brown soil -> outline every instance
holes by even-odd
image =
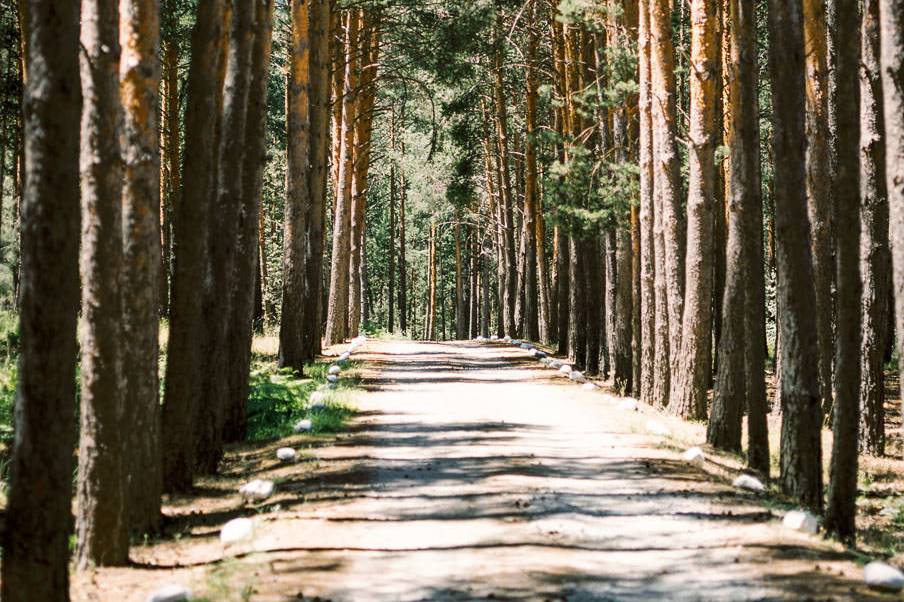
[[[675,439],[649,435],[651,419],[678,432],[679,422],[646,409],[630,413],[618,409],[619,399],[600,390],[587,391],[537,364],[522,350],[496,344],[371,341],[360,355],[369,365],[362,375],[365,391],[356,401],[360,413],[347,434],[331,438],[298,437],[269,445],[232,450],[223,477],[202,482],[195,497],[168,501],[168,537],[133,549],[131,569],[104,569],[75,577],[74,600],[144,601],[149,593],[167,583],[184,583],[209,600],[471,600],[476,599],[543,600],[885,600],[862,586],[862,570],[842,548],[824,540],[783,530],[775,507],[757,495],[733,489],[718,473],[729,475],[732,468],[714,455],[706,471],[683,464]],[[226,521],[242,515],[256,520],[256,540],[243,549],[223,550],[217,532]],[[249,479],[277,479],[279,493],[262,506],[242,506],[236,488]],[[276,446],[309,446],[307,461],[288,467],[274,462]]]

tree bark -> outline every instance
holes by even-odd
[[[17,435],[13,443],[9,496],[5,514],[6,524],[16,526],[5,530],[1,584],[3,601],[69,600],[69,538],[72,531],[71,503],[75,422],[75,389],[76,329],[79,294],[78,254],[79,242],[79,116],[81,108],[79,77],[79,4],[52,0],[34,0],[28,4],[23,40],[27,40],[26,66],[41,65],[40,73],[26,80],[24,96],[24,175],[21,216],[22,287],[20,305],[21,341],[15,409]]]
[[[656,252],[654,223],[655,207],[653,198],[652,143],[649,21],[649,2],[641,0],[639,8],[638,44],[639,66],[639,102],[638,106],[639,120],[639,183],[640,257],[640,300],[641,360],[639,392],[641,401],[651,405],[656,404],[657,395],[654,376],[657,372],[656,356],[657,336],[655,271],[656,263]]]
[[[246,404],[248,400],[254,308],[255,286],[258,265],[259,207],[266,156],[266,91],[269,79],[269,69],[271,57],[274,1],[270,0],[255,3],[257,30],[252,51],[252,68],[247,109],[244,162],[242,169],[242,207],[238,225],[238,250],[233,287],[233,301],[229,340],[230,390],[225,416],[224,441],[231,444],[245,439],[247,427]]]
[[[835,223],[845,225],[836,231],[836,305],[837,317],[835,349],[833,439],[831,469],[825,527],[844,541],[853,542],[856,537],[856,504],[859,449],[859,408],[861,368],[860,343],[861,306],[860,255],[860,89],[859,76],[860,54],[860,28],[852,31],[836,40],[837,114],[837,136],[836,140],[837,178],[834,187],[836,193],[834,211]],[[859,4],[857,0],[836,0],[838,23],[859,23]]]
[[[331,346],[346,339],[347,331],[349,288],[349,259],[351,235],[351,211],[354,200],[351,195],[354,166],[352,162],[354,151],[358,80],[358,45],[361,15],[355,8],[349,16],[346,34],[346,56],[341,137],[342,141],[339,156],[338,189],[335,197],[335,209],[330,287],[325,335],[325,346]]]
[[[693,71],[690,78],[690,177],[687,207],[688,219],[684,309],[678,371],[671,391],[670,410],[676,415],[686,418],[703,419],[706,415],[706,398],[708,387],[712,318],[712,255],[713,201],[715,189],[715,165],[714,161],[716,117],[715,113],[718,75],[717,52],[717,0],[694,0],[691,6],[692,35],[691,60]]]
[[[775,176],[777,295],[780,326],[783,414],[781,446],[781,470],[780,481],[783,492],[795,498],[806,507],[820,512],[823,500],[821,437],[822,414],[817,368],[811,359],[817,356],[817,337],[814,311],[815,303],[813,266],[809,241],[809,222],[807,213],[805,159],[806,137],[804,127],[805,109],[803,24],[801,0],[790,0],[769,5],[769,68],[772,85]]]
[[[125,483],[123,434],[124,386],[122,375],[122,213],[120,202],[122,191],[122,169],[118,130],[122,108],[119,99],[119,16],[117,0],[82,0],[81,56],[82,110],[80,167],[82,198],[82,249],[81,262],[82,292],[80,416],[81,420],[77,493],[77,567],[82,570],[95,566],[123,566],[128,560],[128,520],[125,513]]]
[[[158,360],[161,279],[166,280],[161,263],[160,212],[160,149],[158,145],[158,94],[161,76],[158,48],[159,28],[159,0],[120,0],[121,21],[120,38],[122,53],[119,77],[124,114],[122,135],[124,167],[122,210],[123,238],[123,340],[130,342],[123,346],[123,374],[125,382],[123,425],[125,456],[124,472],[127,480],[126,504],[129,528],[140,535],[159,531],[162,484]],[[176,144],[178,136],[170,138],[169,144]]]
[[[526,111],[525,115],[526,137],[525,141],[524,216],[523,240],[524,254],[524,337],[532,341],[540,341],[538,308],[539,297],[537,266],[537,219],[539,199],[538,192],[537,163],[537,111],[538,83],[536,69],[538,42],[536,27],[533,22],[537,17],[537,0],[532,0],[530,5],[531,25],[529,29],[526,74]]]
[[[309,5],[308,0],[293,0],[291,7],[291,39],[287,96],[287,156],[285,216],[283,242],[283,276],[279,358],[279,366],[302,374],[307,355],[303,339],[303,331],[306,240],[313,196],[310,168],[313,158],[311,135],[311,64],[310,47],[311,39]]]
[[[192,55],[189,74],[185,126],[184,184],[181,198],[175,210],[174,241],[175,249],[170,328],[165,384],[165,400],[162,411],[162,441],[164,456],[164,490],[168,492],[186,492],[191,489],[194,466],[194,418],[197,402],[202,392],[202,357],[201,353],[202,317],[201,296],[197,288],[203,280],[208,259],[208,227],[206,223],[213,187],[211,174],[216,156],[215,150],[210,143],[214,136],[217,112],[219,45],[223,23],[224,3],[214,0],[199,0],[196,24],[192,36]]]
[[[807,188],[816,299],[814,310],[816,316],[818,344],[817,355],[821,392],[827,410],[831,409],[832,391],[833,322],[833,306],[832,293],[833,281],[832,200],[832,133],[829,129],[829,61],[825,0],[805,0],[803,4],[806,69],[807,121]]]
[[[885,174],[885,146],[880,59],[879,14],[879,0],[868,0],[864,3],[861,25],[861,61],[860,84],[861,98],[860,121],[860,157],[861,229],[860,262],[863,284],[861,301],[862,311],[860,406],[861,419],[860,448],[867,453],[880,456],[885,454],[885,394],[884,361],[890,333],[888,326],[891,262],[889,247],[889,210]]]
[[[503,225],[504,259],[505,333],[511,336],[516,336],[515,306],[516,302],[517,275],[516,252],[514,236],[515,231],[511,181],[508,158],[509,151],[506,101],[503,80],[503,53],[501,38],[496,41],[494,72],[495,76],[494,90],[495,94],[496,128],[498,139],[498,157],[500,177],[500,196]],[[502,21],[501,13],[497,11],[497,37],[502,35]]]

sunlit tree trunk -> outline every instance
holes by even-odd
[[[126,509],[130,530],[140,534],[155,533],[159,528],[162,485],[158,361],[159,350],[160,280],[166,280],[161,263],[160,212],[160,149],[158,145],[158,93],[161,75],[158,52],[159,34],[159,0],[120,0],[120,36],[122,55],[120,70],[120,93],[124,110],[122,130],[124,175],[122,200],[123,248],[123,339],[129,343],[123,346],[123,374],[125,382],[123,429],[126,450],[124,469],[127,481]],[[168,143],[175,144],[179,135],[175,131]]]
[[[93,566],[121,566],[128,561],[128,520],[125,513],[125,474],[123,464],[123,410],[124,382],[122,376],[122,212],[120,204],[122,185],[121,152],[118,133],[121,111],[119,96],[119,68],[120,58],[118,0],[82,0],[81,66],[83,106],[81,124],[82,253],[81,258],[82,293],[80,414],[81,420],[79,453],[77,533],[77,565],[83,570]]]
[[[528,45],[526,75],[526,108],[525,119],[526,123],[524,197],[524,271],[523,275],[524,287],[524,337],[532,341],[540,340],[538,308],[539,297],[537,266],[537,219],[539,202],[537,168],[537,109],[538,83],[536,69],[538,42],[536,26],[530,26],[528,34]],[[538,15],[536,5],[537,0],[532,0],[530,7],[531,22],[535,21]]]
[[[656,380],[657,368],[656,357],[657,335],[655,269],[656,265],[656,252],[654,223],[655,209],[653,198],[652,143],[649,14],[649,1],[641,0],[639,4],[638,34],[639,90],[638,112],[639,116],[639,143],[638,147],[639,179],[640,261],[640,306],[641,360],[639,392],[641,401],[648,404],[661,403],[661,397],[657,398]]]
[[[503,55],[502,40],[498,38],[494,55],[496,130],[498,138],[498,157],[500,177],[499,193],[503,220],[504,263],[505,323],[505,333],[511,336],[516,336],[515,314],[517,279],[516,252],[514,234],[515,230],[511,181],[508,158],[509,153],[508,142],[507,108],[503,80]],[[502,35],[501,13],[497,13],[497,37]]]

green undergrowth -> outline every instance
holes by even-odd
[[[319,362],[305,366],[303,378],[292,370],[278,369],[273,362],[257,362],[252,372],[250,392],[247,409],[248,415],[248,441],[255,442],[279,439],[293,434],[293,427],[301,419],[311,419],[314,434],[328,434],[341,431],[355,411],[351,403],[352,395],[360,380],[354,376],[354,363],[346,366],[335,389],[325,389],[325,407],[317,410],[311,408],[311,396],[320,386],[325,385],[329,363]]]

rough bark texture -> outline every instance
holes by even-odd
[[[671,342],[668,352],[669,373],[663,375],[669,382],[662,387],[662,403],[667,403],[670,397],[670,377],[677,369],[682,332],[684,273],[685,223],[682,206],[679,180],[680,174],[679,156],[677,150],[677,121],[674,49],[672,38],[672,13],[670,0],[652,0],[650,6],[650,17],[651,53],[650,57],[653,147],[654,198],[662,213],[662,232],[664,307],[668,314],[668,336]]]
[[[508,122],[505,94],[503,83],[503,52],[500,39],[495,52],[495,81],[494,88],[495,94],[496,124],[500,181],[499,189],[503,222],[504,269],[505,333],[511,336],[516,336],[515,312],[517,280],[516,251],[514,236],[515,229],[511,181],[508,157]],[[498,16],[497,29],[501,30],[501,16]]]
[[[123,339],[129,343],[123,346],[123,374],[125,381],[123,428],[127,452],[124,469],[127,481],[126,507],[131,531],[140,534],[154,533],[159,530],[162,477],[160,457],[159,354],[159,292],[162,279],[160,225],[160,150],[158,144],[158,93],[161,74],[158,50],[159,36],[159,0],[120,0],[122,58],[120,69],[120,92],[123,108],[123,156],[124,172],[122,205],[123,241]]]
[[[341,144],[338,161],[338,186],[335,200],[332,261],[330,279],[330,286],[324,344],[329,346],[344,340],[347,334],[347,326],[349,291],[349,258],[351,234],[351,206],[354,201],[351,195],[354,166],[352,162],[353,153],[357,102],[358,73],[358,44],[361,16],[358,10],[353,10],[349,16],[346,34],[346,60],[342,115]]]
[[[122,250],[122,214],[120,204],[122,174],[118,129],[121,111],[119,96],[119,69],[120,55],[117,0],[82,0],[81,58],[82,109],[80,166],[82,201],[82,250],[80,263],[82,283],[80,430],[79,463],[77,490],[77,566],[82,570],[93,566],[117,566],[128,561],[128,523],[125,513],[125,473],[123,469],[123,411],[121,282]]]
[[[223,99],[222,133],[220,137],[216,198],[210,209],[209,223],[213,229],[210,238],[210,277],[205,280],[203,313],[205,326],[204,341],[205,366],[199,418],[195,431],[196,443],[196,466],[201,474],[215,474],[223,453],[226,400],[229,394],[228,349],[232,311],[232,291],[236,261],[237,228],[242,206],[242,175],[244,163],[245,137],[251,54],[256,29],[254,4],[241,0],[236,0],[233,5]]]
[[[225,413],[224,441],[230,443],[244,440],[247,427],[246,404],[248,400],[255,292],[258,258],[259,201],[263,182],[263,174],[266,158],[266,94],[272,46],[273,0],[255,1],[257,30],[251,57],[252,68],[247,109],[244,161],[242,172],[242,207],[237,228],[238,248],[232,294],[233,298],[232,314],[229,329],[229,396]]]
[[[201,394],[202,365],[201,344],[202,329],[201,296],[198,288],[204,277],[208,257],[207,234],[207,219],[213,184],[211,174],[217,153],[209,141],[213,139],[217,114],[219,43],[223,21],[224,4],[216,0],[200,0],[192,40],[192,56],[189,72],[185,126],[184,184],[181,198],[176,208],[174,230],[174,270],[165,396],[162,419],[162,440],[164,456],[164,489],[170,492],[191,490],[194,465],[194,421],[195,407]]]
[[[814,310],[816,316],[818,341],[817,358],[822,399],[830,408],[832,396],[833,316],[832,290],[834,265],[832,231],[832,133],[829,128],[829,60],[825,0],[803,0],[806,68],[807,148],[806,162],[808,202],[816,299]]]
[[[806,137],[804,128],[805,106],[804,78],[800,76],[804,68],[803,13],[800,0],[769,4],[769,68],[772,85],[774,126],[776,258],[778,277],[777,291],[780,327],[783,413],[781,447],[781,489],[805,506],[817,511],[822,509],[822,459],[820,438],[822,421],[817,367],[812,361],[817,351],[814,283],[806,199],[805,157]]]
[[[856,533],[856,509],[859,437],[861,287],[859,266],[860,242],[860,109],[859,100],[860,30],[855,26],[852,31],[836,40],[837,114],[837,136],[836,140],[837,178],[835,185],[835,223],[845,225],[836,231],[837,326],[835,348],[833,442],[825,528],[845,541],[854,541]],[[858,0],[836,0],[837,17],[840,23],[859,23]]]
[[[78,258],[79,238],[79,183],[78,178],[80,94],[78,57],[79,41],[79,12],[77,2],[60,3],[55,0],[37,0],[29,3],[24,30],[27,34],[26,64],[29,72],[24,95],[24,179],[21,203],[21,270],[20,327],[21,341],[15,409],[16,436],[13,442],[9,496],[5,514],[6,524],[16,526],[5,530],[2,569],[2,600],[12,602],[40,600],[64,601],[69,599],[68,566],[70,536],[73,530],[71,508],[74,436],[76,331],[79,291]]]
[[[653,405],[655,392],[654,386],[656,337],[655,255],[654,214],[652,163],[652,136],[649,49],[649,3],[644,0],[639,5],[638,46],[639,64],[639,184],[640,206],[639,210],[640,230],[640,300],[641,360],[639,393],[642,402]]]
[[[302,334],[306,360],[311,362],[320,351],[321,345],[322,322],[324,226],[329,169],[327,164],[330,145],[330,61],[329,38],[332,7],[330,0],[313,0],[310,11],[311,53],[311,79],[310,90],[312,103],[310,133],[312,150],[311,181],[311,204],[309,217],[305,263],[305,280],[303,305]]]
[[[880,0],[879,8],[880,18],[881,61],[884,123],[886,140],[886,182],[890,214],[890,225],[889,232],[893,263],[893,290],[896,308],[896,330],[899,354],[899,374],[904,374],[904,5],[894,0]],[[904,378],[900,385],[904,391]]]
[[[717,55],[717,0],[694,0],[691,6],[692,35],[691,48],[691,62],[693,66],[690,95],[691,111],[690,120],[690,177],[687,207],[688,218],[684,313],[682,321],[681,350],[678,360],[679,367],[671,392],[670,409],[674,414],[687,418],[703,419],[706,415],[706,397],[708,386],[712,317],[712,265],[713,243],[712,233],[713,215],[712,209],[715,186],[715,112],[718,74]]]
[[[287,112],[287,149],[286,194],[283,243],[283,277],[280,334],[279,367],[292,369],[301,375],[307,358],[303,339],[304,287],[307,223],[310,217],[312,191],[310,169],[313,156],[310,133],[311,100],[310,95],[311,72],[309,3],[305,0],[293,0],[291,8],[291,39],[288,82],[286,102]]]
[[[540,337],[538,306],[539,298],[537,264],[537,221],[539,197],[538,192],[537,161],[537,105],[538,91],[537,68],[537,55],[538,43],[536,27],[532,25],[529,29],[526,75],[526,111],[525,170],[523,242],[524,254],[524,271],[523,275],[524,289],[524,337],[532,341],[538,341]],[[532,0],[530,7],[531,22],[537,17],[536,4],[537,0]]]
[[[885,141],[882,117],[882,94],[880,61],[879,15],[879,0],[866,0],[863,7],[861,34],[861,59],[860,82],[861,97],[860,120],[860,161],[861,225],[860,262],[863,287],[861,300],[862,310],[860,405],[861,420],[860,446],[863,451],[880,456],[885,454],[885,396],[884,361],[889,339],[888,321],[891,268],[888,233],[889,221],[889,210],[885,176]]]

